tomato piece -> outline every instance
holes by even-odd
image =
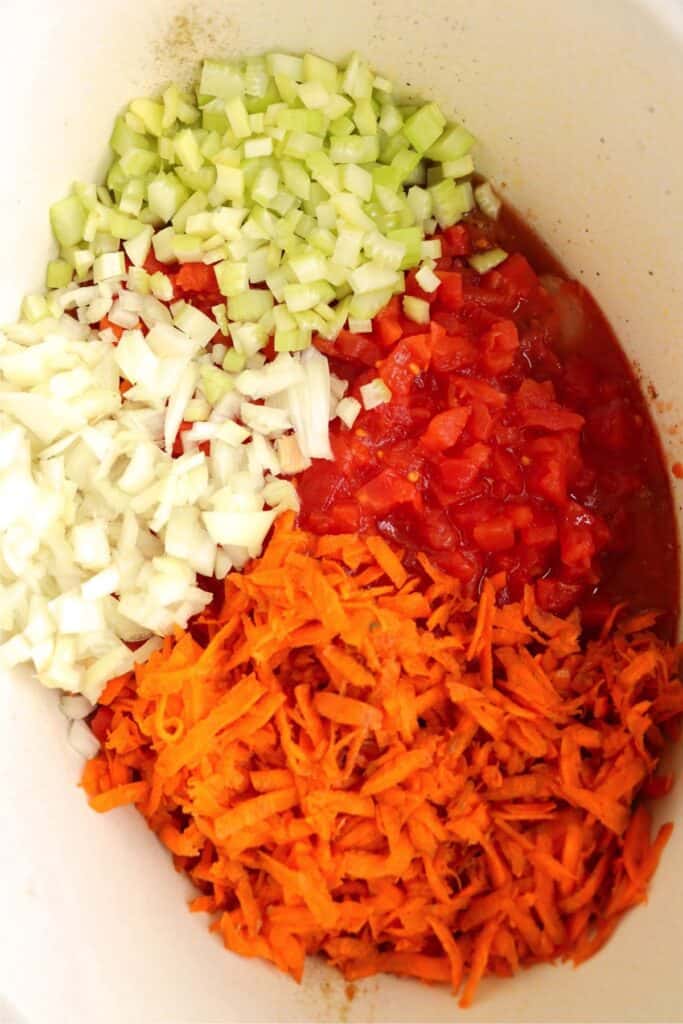
[[[163,263],[156,259],[153,248],[150,248],[150,251],[143,265],[146,272],[151,275],[157,272],[163,273],[165,275],[171,275],[175,270],[178,264],[171,264]]]
[[[175,288],[186,293],[210,292],[215,293],[219,291],[215,273],[213,267],[202,263],[187,263],[182,265],[179,271],[172,276]]]
[[[474,540],[481,549],[488,552],[496,552],[508,549],[515,545],[515,528],[510,518],[501,516],[476,525],[473,530]]]
[[[464,225],[458,224],[444,230],[441,235],[442,253],[448,256],[467,256],[472,252],[470,238],[467,229]]]
[[[442,307],[448,310],[455,311],[461,307],[463,302],[463,286],[462,275],[457,271],[445,272],[447,271],[437,271],[436,275],[439,279],[441,283],[438,289],[436,299],[438,306]]]
[[[503,320],[498,322],[486,332],[482,340],[483,350],[482,364],[485,370],[493,376],[507,372],[513,365],[519,346],[519,339],[516,325],[510,320]]]
[[[516,296],[526,299],[539,285],[538,277],[525,257],[519,253],[512,253],[497,269],[498,273]]]
[[[120,340],[124,330],[125,329],[109,320],[108,316],[104,316],[99,322],[99,330],[102,331],[109,329],[113,332],[117,340]]]
[[[358,502],[368,511],[377,514],[384,513],[399,505],[409,503],[419,507],[420,499],[418,490],[414,483],[389,469],[380,473],[362,486],[357,493]]]
[[[543,609],[557,615],[567,615],[579,602],[586,589],[585,584],[568,582],[560,579],[541,579],[536,582],[535,587],[538,604]]]
[[[421,443],[428,451],[433,453],[443,451],[455,445],[463,431],[470,415],[470,408],[466,406],[461,406],[444,411],[433,417],[426,432],[422,435]]]

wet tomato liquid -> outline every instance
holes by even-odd
[[[580,604],[586,625],[598,627],[616,602],[663,609],[662,631],[674,631],[678,608],[678,556],[672,496],[661,447],[637,381],[606,320],[585,287],[569,279],[537,237],[508,209],[495,223],[476,215],[442,234],[443,255],[435,267],[442,284],[433,294],[423,292],[411,271],[407,276],[407,291],[430,302],[430,323],[421,326],[405,318],[398,297],[375,319],[371,334],[342,333],[333,343],[318,340],[335,373],[348,382],[348,395],[361,399],[360,387],[379,376],[392,391],[391,401],[360,413],[350,430],[337,420],[331,428],[334,461],[316,461],[299,479],[302,526],[317,533],[377,531],[402,549],[408,564],[421,551],[474,594],[486,574],[506,573],[500,600],[515,600],[531,584],[542,607],[561,614]],[[512,254],[497,268],[482,276],[469,267],[466,257],[497,244]]]

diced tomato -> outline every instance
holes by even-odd
[[[399,505],[409,503],[419,507],[420,500],[419,493],[415,484],[391,470],[385,470],[370,480],[359,489],[357,493],[358,502],[369,512],[376,514],[384,513]]]
[[[172,274],[175,270],[177,265],[163,263],[156,259],[153,248],[151,248],[143,266],[149,275],[159,272],[168,275]]]
[[[474,540],[483,551],[496,552],[508,549],[515,545],[515,530],[514,525],[509,517],[501,516],[479,524],[474,527],[473,534]]]
[[[580,600],[586,589],[585,584],[568,582],[561,579],[548,579],[537,580],[535,587],[537,600],[541,608],[558,615],[566,615]]]
[[[424,448],[433,453],[443,451],[456,444],[464,429],[470,414],[470,408],[465,406],[450,409],[437,415],[432,419],[426,432],[422,435],[421,442]]]
[[[448,310],[455,311],[459,309],[462,305],[463,299],[463,288],[462,275],[457,271],[446,272],[438,270],[436,275],[439,279],[441,283],[438,289],[436,300],[439,306]]]
[[[482,365],[489,374],[498,375],[506,372],[512,367],[519,345],[519,339],[516,325],[510,320],[503,320],[498,322],[486,332],[482,340],[483,346]]]
[[[442,254],[450,256],[468,256],[472,250],[469,235],[465,226],[459,224],[444,230],[441,235],[442,249]]]
[[[518,253],[512,253],[498,269],[500,275],[511,288],[517,296],[527,298],[538,286],[538,277],[525,257]]]
[[[174,284],[177,289],[185,293],[214,292],[218,291],[217,281],[213,267],[202,263],[187,263],[182,265],[180,269],[173,277]]]

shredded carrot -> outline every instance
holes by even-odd
[[[82,784],[97,811],[133,802],[200,891],[191,909],[210,913],[226,946],[239,954],[266,958],[299,980],[307,954],[323,954],[352,981],[383,971],[451,984],[468,1006],[485,974],[508,975],[524,964],[563,957],[580,962],[602,946],[626,910],[642,902],[671,828],[663,827],[654,839],[641,792],[667,791],[656,773],[664,736],[683,710],[676,652],[651,632],[656,618],[648,613],[629,618],[616,608],[597,641],[584,640],[577,612],[562,619],[537,608],[530,588],[519,603],[497,606],[502,577],[486,580],[478,603],[463,594],[460,584],[419,556],[417,569],[379,537],[311,537],[283,516],[261,558],[225,580],[224,598],[200,616],[198,630],[167,639],[161,651],[106,687],[96,719],[102,750],[85,768]]]

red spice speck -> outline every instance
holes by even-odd
[[[678,479],[683,479],[683,464],[677,461],[673,464],[672,468],[672,472],[674,476]]]

